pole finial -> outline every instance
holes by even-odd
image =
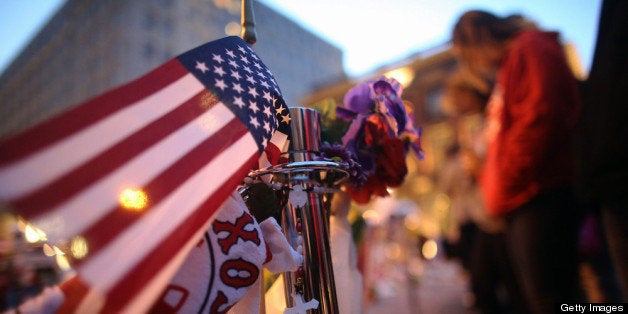
[[[255,20],[253,6],[253,0],[242,0],[241,17],[241,21],[242,31],[241,36],[245,42],[251,45],[255,44],[257,40],[256,36],[255,25]]]

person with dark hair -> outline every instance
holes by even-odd
[[[462,65],[483,79],[495,82],[487,108],[487,123],[485,131],[486,153],[479,179],[485,208],[493,217],[503,217],[506,221],[506,239],[515,272],[530,311],[534,313],[553,313],[555,303],[581,301],[581,293],[578,280],[577,242],[580,217],[573,193],[573,132],[582,105],[576,80],[569,67],[557,33],[540,30],[522,16],[499,17],[484,11],[468,11],[459,18],[453,30],[453,48]]]

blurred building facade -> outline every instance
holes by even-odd
[[[5,71],[0,78],[0,117],[0,136],[20,130],[109,89],[135,79],[168,60],[201,44],[227,36],[240,34],[241,0],[194,0],[184,1],[164,0],[110,1],[88,0],[68,0]],[[342,51],[262,3],[254,2],[254,12],[258,42],[252,47],[272,71],[281,88],[287,103],[291,105],[318,86],[329,81],[337,81],[345,78],[342,61]]]

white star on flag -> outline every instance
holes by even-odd
[[[204,73],[209,70],[205,64],[204,62],[198,62],[197,60],[196,65],[196,69],[200,70],[203,74]]]
[[[237,83],[233,83],[233,90],[238,93],[240,94],[244,92],[244,90],[241,85],[242,84]]]
[[[226,73],[222,67],[220,66],[214,66],[214,74],[215,72],[218,76],[222,76],[226,74]]]
[[[212,59],[218,63],[219,64],[220,64],[225,61],[223,60],[221,55],[213,54],[212,55]]]

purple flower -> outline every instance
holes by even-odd
[[[375,81],[370,81],[357,85],[348,91],[344,98],[344,108],[337,107],[337,116],[347,120],[357,119],[360,115],[375,113],[378,112],[386,115],[388,122],[396,133],[395,135],[399,135],[406,127],[407,121],[407,116],[403,102],[401,98],[402,87],[400,83],[393,78],[383,77]]]
[[[337,108],[337,114],[347,120],[352,119],[359,113],[369,113],[374,111],[375,99],[372,90],[372,82],[369,82],[357,85],[351,89],[346,93],[343,101],[345,106],[344,110],[341,108]]]
[[[349,171],[350,177],[346,184],[347,190],[353,200],[362,203],[368,202],[372,196],[387,196],[386,187],[397,186],[402,183],[407,173],[405,158],[409,150],[414,150],[421,159],[422,153],[420,143],[421,131],[413,126],[412,109],[411,105],[406,106],[401,97],[403,88],[399,82],[392,78],[381,77],[380,79],[359,84],[348,91],[344,98],[344,108],[336,107],[336,117],[343,119],[351,123],[342,138],[342,145],[335,145],[323,144],[320,150],[320,159],[338,162]]]
[[[320,148],[320,154],[317,158],[317,160],[323,160],[336,162],[346,169],[349,174],[348,182],[357,188],[361,187],[367,179],[367,175],[363,170],[360,163],[356,162],[356,158],[354,154],[339,144],[331,144],[324,142]]]
[[[406,113],[404,104],[397,91],[401,90],[401,86],[395,79],[388,79],[384,80],[379,80],[373,84],[373,89],[376,96],[378,105],[380,106],[379,111],[387,115],[390,124],[396,131],[398,136],[406,127]],[[391,83],[399,86],[396,90]]]

